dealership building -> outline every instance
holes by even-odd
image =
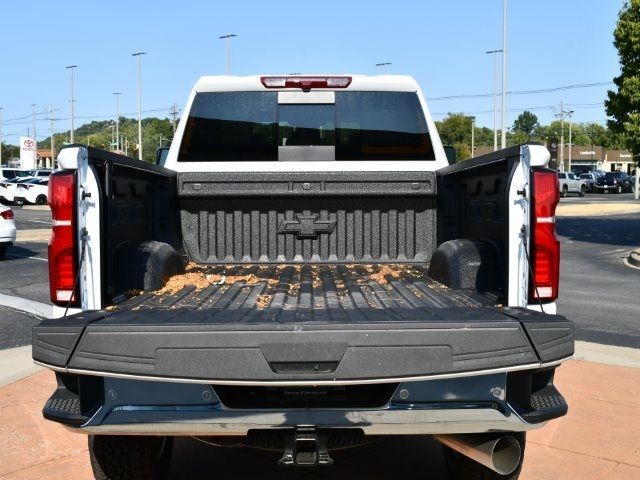
[[[608,150],[600,146],[590,146],[572,145],[571,148],[567,145],[564,146],[564,157],[561,156],[560,148],[553,144],[548,146],[551,153],[551,158],[550,167],[555,168],[561,171],[571,171],[579,173],[595,170],[607,171],[619,171],[627,173],[631,173],[635,169],[633,159],[633,154],[626,150]],[[492,147],[481,146],[474,149],[474,156],[479,156],[493,151]]]

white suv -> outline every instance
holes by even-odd
[[[559,175],[559,185],[560,193],[562,197],[566,197],[569,193],[573,193],[577,194],[582,198],[586,193],[586,181],[579,179],[577,175],[572,172],[560,172]]]

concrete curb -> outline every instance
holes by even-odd
[[[640,368],[640,349],[605,345],[581,341],[575,341],[575,352],[574,359],[592,362],[618,366]]]
[[[0,306],[6,307],[47,319],[53,318],[54,310],[54,305],[39,302],[20,297],[0,293]]]
[[[50,207],[47,205],[25,205],[21,207],[21,208],[25,210],[39,210],[41,211],[50,210]]]
[[[616,203],[606,203],[570,204],[562,204],[557,207],[556,214],[557,217],[590,217],[614,215],[620,215],[636,213],[640,213],[640,204],[636,203],[624,203],[618,202]]]
[[[16,242],[25,242],[34,241],[38,242],[42,241],[46,241],[48,242],[51,235],[51,229],[30,229],[26,230],[18,230],[16,233]]]
[[[0,350],[0,388],[15,382],[40,371],[43,368],[34,364],[32,358],[32,347],[30,345],[26,346],[3,350]]]
[[[630,252],[630,253],[627,259],[628,263],[631,265],[635,267],[640,268],[640,249]]]

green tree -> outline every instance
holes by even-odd
[[[539,126],[538,119],[536,115],[528,111],[525,111],[519,115],[514,122],[512,129],[515,134],[522,134],[522,137],[525,138],[525,142],[531,141],[532,136]]]
[[[637,154],[640,153],[640,0],[627,0],[622,7],[614,34],[614,44],[618,51],[621,68],[621,74],[613,80],[617,88],[608,92],[608,98],[605,102],[606,113],[614,119],[608,122],[609,129],[620,135],[627,149]]]
[[[449,113],[446,118],[441,121],[436,122],[436,126],[444,145],[452,145],[456,150],[458,160],[465,160],[471,157],[471,134],[472,122],[471,117],[465,115],[461,113]]]

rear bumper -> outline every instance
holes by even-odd
[[[47,320],[33,328],[33,358],[37,363],[60,372],[110,377],[226,385],[349,385],[451,378],[532,369],[559,362],[573,355],[574,324],[559,315],[546,315],[531,310],[507,308],[476,309],[475,319],[464,309],[452,309],[450,321],[351,323],[279,323],[233,324],[195,323],[186,312],[184,322],[171,324],[143,322],[120,324],[109,319],[104,312],[82,313],[63,320]]]
[[[334,405],[321,406],[331,394],[321,387],[265,390],[271,397],[271,403],[256,397],[262,395],[241,393],[244,408],[236,404],[239,395],[217,385],[185,384],[104,378],[58,375],[60,387],[46,404],[43,414],[46,418],[61,423],[78,433],[118,435],[168,435],[177,436],[202,435],[245,436],[252,430],[289,429],[304,425],[325,429],[338,428],[360,429],[367,435],[479,433],[494,431],[524,431],[538,428],[548,420],[564,415],[567,411],[566,402],[553,386],[553,369],[522,372],[514,375],[500,374],[482,375],[460,379],[436,380],[390,384],[383,395],[362,391],[358,398],[341,391]],[[295,395],[304,395],[308,404],[306,408],[291,406]],[[373,404],[357,406],[365,398]],[[66,387],[81,392],[77,396]],[[274,400],[275,390],[280,396]]]

